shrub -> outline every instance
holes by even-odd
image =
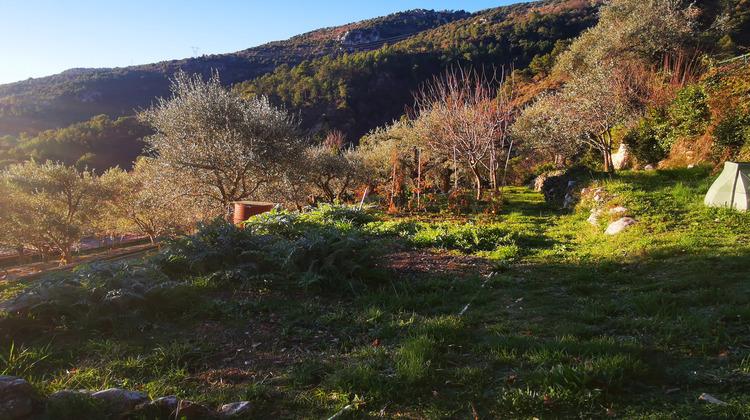
[[[320,228],[318,229],[309,229],[303,237],[297,240],[280,243],[285,257],[280,268],[287,277],[298,279],[298,283],[304,287],[315,287],[331,291],[355,291],[362,286],[375,285],[384,278],[379,262],[383,254],[382,250],[372,245],[370,238],[351,232],[339,232],[332,229]]]
[[[743,112],[739,110],[735,110],[722,118],[717,124],[713,131],[716,145],[725,148],[738,149],[744,145],[750,137],[750,114]]]
[[[242,229],[218,217],[212,222],[199,226],[199,230],[195,234],[182,236],[167,243],[166,248],[157,258],[162,269],[171,275],[198,275],[215,272],[231,266],[241,265],[245,269],[257,274],[261,272],[263,268],[270,264],[263,251],[275,239],[267,235],[256,234],[252,231]]]
[[[666,139],[670,132],[663,117],[657,113],[653,113],[651,117],[642,119],[637,126],[630,131],[624,136],[623,140],[629,147],[631,151],[637,160],[642,163],[655,163],[665,159],[668,155],[669,149],[663,148],[670,144]]]
[[[30,317],[39,322],[50,327],[72,327],[105,331],[116,325],[136,326],[147,320],[163,315],[178,314],[190,308],[198,299],[198,295],[190,284],[172,281],[154,265],[149,263],[137,264],[127,261],[116,263],[100,263],[82,267],[71,274],[49,277],[30,287],[10,303],[8,311],[23,317]]]

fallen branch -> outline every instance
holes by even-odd
[[[495,273],[494,271],[490,273],[489,273],[486,280],[482,284],[480,289],[470,301],[470,302],[466,304],[464,308],[461,311],[458,316],[461,317],[469,308],[471,304],[476,298],[487,283],[493,276]]]

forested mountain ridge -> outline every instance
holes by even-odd
[[[332,28],[326,28],[230,54],[205,56],[123,68],[103,69],[72,69],[53,76],[0,85],[0,161],[7,163],[20,160],[29,154],[40,159],[60,157],[45,152],[42,145],[62,136],[47,132],[44,142],[31,141],[43,131],[62,129],[105,113],[113,121],[149,107],[156,98],[168,96],[170,78],[179,70],[209,76],[213,70],[218,72],[222,83],[249,95],[261,94],[301,116],[302,126],[314,135],[323,136],[331,130],[342,131],[351,143],[370,130],[399,117],[413,102],[411,94],[420,84],[451,66],[525,68],[535,59],[550,54],[558,41],[572,38],[596,23],[598,2],[575,0],[549,0],[489,9],[479,12],[414,10]],[[90,159],[84,161],[128,167],[131,162]],[[131,145],[137,152],[144,146],[133,137]],[[83,156],[71,156],[63,161],[72,165]]]
[[[337,129],[347,133],[349,141],[354,141],[371,129],[397,118],[404,113],[404,107],[413,105],[412,93],[425,81],[451,67],[525,69],[536,58],[550,54],[558,42],[576,37],[585,29],[597,23],[596,11],[599,3],[573,0],[526,3],[487,10],[415,35],[373,51],[327,56],[305,61],[294,67],[283,65],[261,77],[243,82],[237,89],[246,94],[262,94],[300,114],[305,127],[322,136],[330,129]]]
[[[257,77],[273,70],[281,64],[295,65],[304,60],[342,52],[342,46],[358,47],[345,39],[346,32],[375,30],[387,37],[408,34],[432,28],[468,16],[466,12],[438,12],[415,10],[333,28],[326,28],[293,37],[288,40],[273,42],[234,53],[197,57],[122,68],[71,69],[56,75],[0,85],[0,135],[27,133],[34,135],[41,130],[59,127],[86,120],[96,115],[107,114],[113,118],[134,114],[134,109],[148,107],[155,98],[168,95],[169,78],[178,70],[209,76],[212,70],[219,71],[223,83],[228,85]]]

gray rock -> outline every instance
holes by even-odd
[[[598,225],[600,216],[599,212],[592,212],[587,220],[588,223],[594,226]]]
[[[610,214],[627,213],[628,211],[628,209],[626,207],[622,206],[618,206],[618,207],[611,208],[609,211]]]
[[[33,413],[35,393],[29,382],[13,376],[0,375],[0,419],[12,420],[28,418]]]
[[[131,410],[138,405],[149,400],[148,395],[142,393],[115,388],[111,388],[106,390],[95,392],[90,396],[94,399],[105,402],[109,406],[116,412],[126,412]]]
[[[568,206],[572,204],[575,200],[575,198],[569,192],[565,197],[563,203],[563,208],[568,208]]]
[[[609,235],[613,235],[621,232],[638,221],[634,219],[629,217],[624,217],[610,224],[604,233]]]
[[[60,390],[55,392],[50,395],[47,401],[49,403],[53,403],[71,398],[86,396],[86,397],[90,396],[91,392],[86,390]]]
[[[218,411],[221,416],[225,418],[230,418],[235,416],[248,415],[251,413],[253,408],[251,403],[247,401],[237,402],[223,405]]]

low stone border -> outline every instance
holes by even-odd
[[[173,396],[152,400],[147,394],[115,388],[100,391],[78,390],[62,390],[54,393],[45,399],[36,393],[28,381],[12,376],[0,375],[0,420],[30,420],[54,418],[65,413],[74,414],[90,409],[114,419],[143,418],[155,419],[216,420],[235,419],[249,416],[253,410],[252,404],[247,401],[225,404],[215,411],[205,406],[186,400],[180,400]]]

